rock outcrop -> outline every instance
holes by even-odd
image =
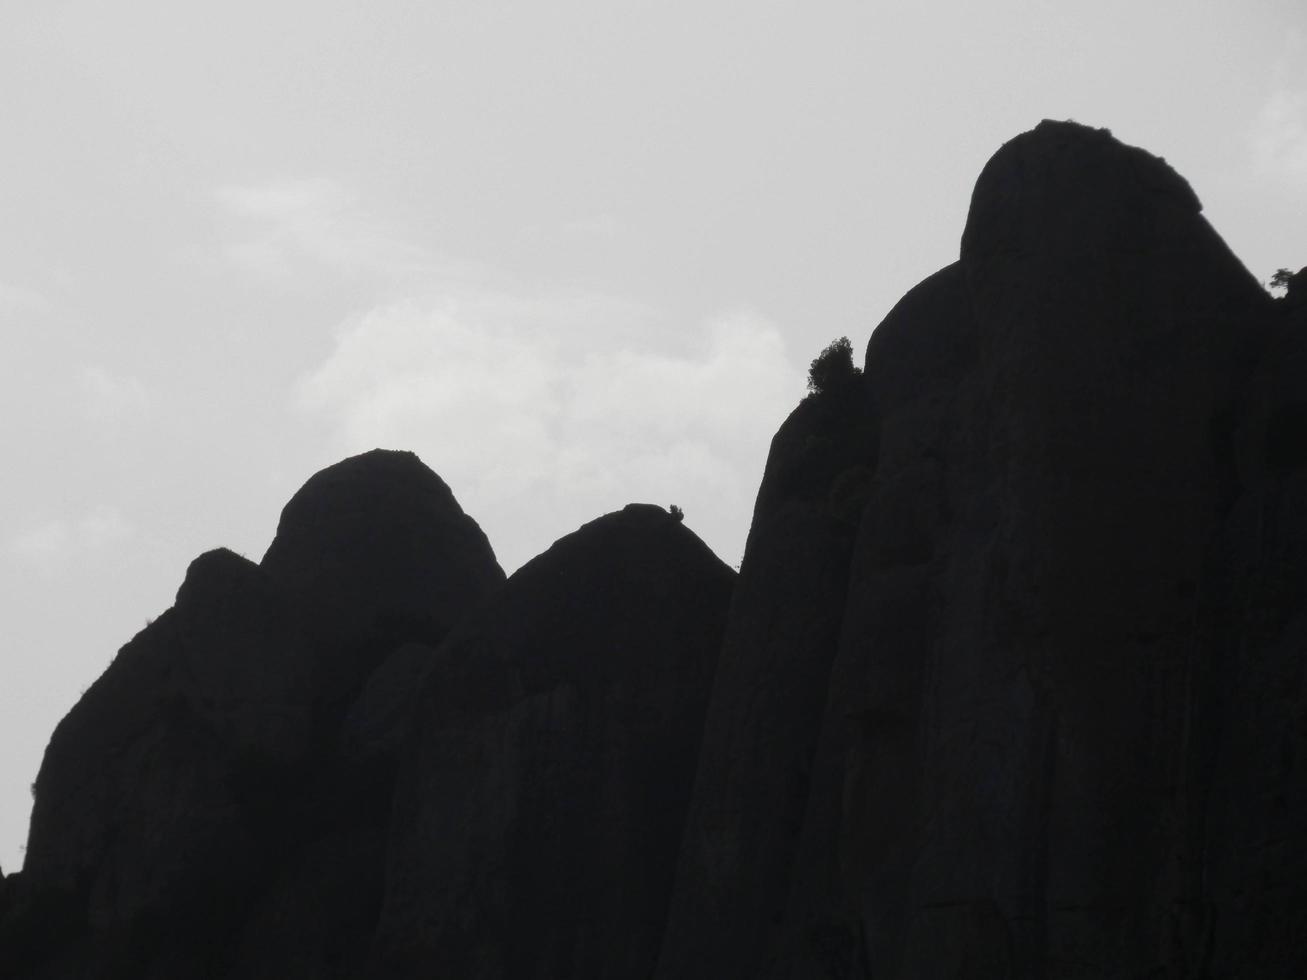
[[[366,847],[374,887],[345,889],[348,902],[379,907],[382,828],[389,814],[389,788],[341,763],[337,746],[341,717],[372,671],[395,647],[414,640],[436,642],[466,608],[473,607],[504,580],[487,541],[440,480],[412,454],[377,451],[344,461],[314,476],[286,507],[276,539],[260,566],[222,549],[193,561],[174,604],[123,649],[55,731],[38,777],[24,879],[34,918],[59,926],[14,931],[14,956],[32,964],[52,954],[81,963],[88,976],[220,975],[247,915],[267,889],[266,907],[296,868],[313,863],[304,885],[320,892],[325,871]],[[330,862],[308,861],[323,838],[339,843]],[[366,869],[349,868],[345,880],[367,878]],[[58,952],[42,947],[42,936],[58,942]]]
[[[877,454],[875,413],[861,375],[798,405],[773,439],[724,640],[677,877],[677,887],[658,975],[665,979],[753,975],[770,954],[776,926],[787,907],[820,726],[844,613],[849,560]]]
[[[962,247],[962,290],[949,289],[947,321],[963,325],[975,360],[955,381],[945,414],[926,417],[909,400],[885,428],[884,439],[947,447],[938,465],[929,451],[907,452],[877,474],[877,514],[868,513],[854,566],[850,605],[859,615],[846,626],[836,713],[862,720],[845,741],[843,869],[863,930],[869,964],[889,976],[933,975],[967,962],[988,976],[1143,976],[1165,968],[1196,976],[1203,940],[1187,920],[1199,901],[1204,745],[1216,720],[1202,697],[1211,669],[1226,655],[1216,612],[1227,603],[1217,539],[1237,481],[1230,441],[1262,342],[1268,299],[1204,222],[1190,188],[1160,161],[1080,126],[1046,124],[1001,149],[979,178]],[[925,502],[930,509],[917,562],[898,562],[878,531],[890,510],[880,498]],[[920,474],[935,474],[924,493]]]
[[[769,949],[701,973],[671,933],[659,977],[1005,977],[1286,976],[1305,961],[1302,860],[1307,841],[1289,816],[1304,787],[1295,769],[1306,697],[1292,609],[1303,601],[1295,532],[1279,505],[1306,454],[1292,436],[1296,409],[1267,410],[1268,390],[1302,390],[1303,372],[1284,380],[1286,352],[1275,350],[1272,303],[1201,217],[1193,191],[1161,161],[1082,126],[1046,123],[1002,148],[979,179],[959,261],[913,289],[872,336],[864,372],[879,426],[876,465],[848,570],[841,625],[785,909],[775,917]],[[686,848],[704,867],[727,866],[777,827],[715,840],[709,819],[688,826]],[[683,877],[674,908],[714,907],[717,893]],[[1259,650],[1248,608],[1279,608],[1275,638]],[[1268,431],[1284,474],[1269,486],[1263,443]],[[721,779],[697,788],[691,813],[720,796]],[[714,947],[718,929],[690,930],[690,950]],[[710,713],[703,759],[715,757],[720,720]],[[826,618],[826,603],[810,603],[789,615]],[[1265,597],[1268,573],[1281,591]]]
[[[1204,678],[1211,711],[1203,744],[1209,777],[1198,834],[1203,853],[1202,925],[1211,976],[1271,977],[1301,975],[1307,962],[1307,771],[1307,614],[1307,403],[1307,305],[1279,301],[1242,423],[1233,433],[1240,483],[1224,522],[1220,545],[1229,594],[1223,613],[1223,657]]]
[[[467,980],[570,978],[574,980],[642,980],[650,975],[658,949],[710,689],[735,575],[684,525],[657,506],[633,505],[583,526],[519,570],[481,613],[464,621],[440,647],[419,696],[413,733],[403,757],[389,839],[386,897],[372,977],[452,976]]]
[[[27,868],[0,881],[0,975],[26,980],[192,977],[516,980],[1082,980],[1144,978],[1264,980],[1307,974],[1307,269],[1272,301],[1206,223],[1193,190],[1161,160],[1081,125],[1046,122],[1002,147],[978,179],[958,259],[908,292],[870,336],[864,368],[804,400],[774,437],[738,582],[681,521],[681,512],[637,504],[588,524],[505,580],[484,537],[439,479],[408,453],[368,453],[321,472],[292,500],[261,564],[218,550],[194,561],[174,605],[127,645],[55,731],[38,781]]]
[[[285,587],[301,610],[314,646],[320,697],[336,700],[352,696],[383,655],[406,642],[437,643],[462,615],[503,582],[503,574],[481,529],[458,505],[448,487],[412,453],[376,451],[346,460],[315,474],[285,507],[274,539],[261,563],[264,570]]]

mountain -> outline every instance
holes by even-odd
[[[411,454],[374,451],[319,472],[287,505],[275,540],[260,564],[221,550],[193,562],[173,606],[131,641],[54,732],[38,779],[26,868],[0,881],[0,973],[18,978],[457,978],[467,980],[868,980],[1298,977],[1307,966],[1307,269],[1273,301],[1204,220],[1196,193],[1162,160],[1089,127],[1048,121],[1002,146],[977,180],[958,260],[911,289],[870,336],[864,365],[803,400],[774,436],[738,578],[672,512],[639,503],[586,524],[505,580],[486,539],[440,479]]]

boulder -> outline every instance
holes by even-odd
[[[597,980],[648,978],[657,954],[712,678],[735,576],[686,526],[657,506],[633,505],[583,526],[520,569],[490,603],[455,629],[440,648],[426,677],[400,770],[389,836],[386,893],[371,976]]]

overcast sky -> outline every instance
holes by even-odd
[[[803,393],[807,362],[832,338],[848,334],[860,356],[871,330],[905,290],[955,257],[975,176],[1000,143],[1047,117],[1092,123],[1165,157],[1193,183],[1211,221],[1258,278],[1307,263],[1307,6],[1300,0],[890,3],[884,2],[432,2],[0,0],[0,445],[8,464],[0,498],[0,866],[20,865],[33,781],[49,732],[125,641],[170,604],[191,558],[219,544],[261,558],[285,500],[318,468],[372,446],[413,449],[448,482],[510,571],[585,521],[633,500],[682,505],[688,522],[728,564],[738,564],[769,438]]]

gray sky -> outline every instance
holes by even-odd
[[[0,0],[0,447],[10,462],[0,498],[0,866],[19,866],[36,770],[51,729],[126,640],[170,604],[191,557],[221,544],[258,559],[271,539],[282,504],[315,469],[372,446],[413,449],[447,481],[511,570],[586,520],[636,499],[683,506],[689,524],[729,563],[738,564],[769,437],[803,393],[807,362],[833,337],[848,335],[860,353],[872,328],[906,289],[954,258],[978,170],[1004,140],[1048,117],[1095,124],[1167,158],[1193,183],[1211,221],[1258,278],[1307,263],[1307,7],[1299,0],[900,3],[770,2],[432,2]]]

